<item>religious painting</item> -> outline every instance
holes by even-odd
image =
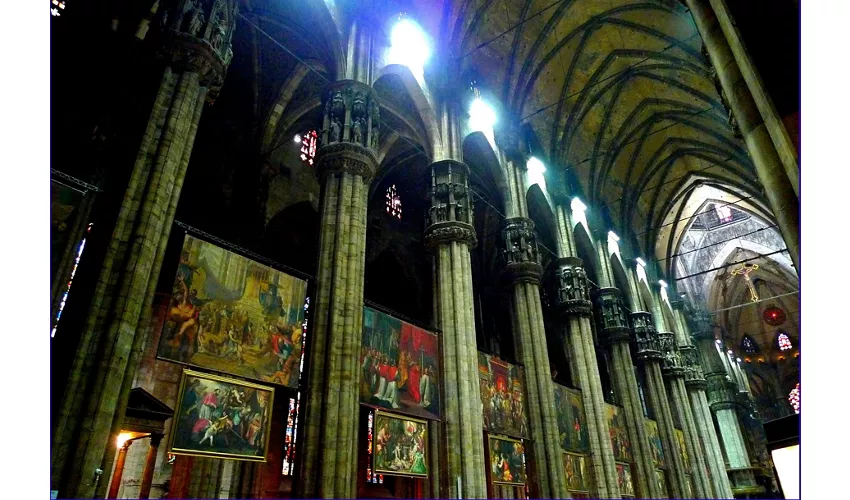
[[[553,383],[554,389],[555,405],[559,434],[559,443],[563,451],[588,452],[590,447],[582,396],[580,392]]]
[[[686,498],[694,498],[692,482],[691,476],[688,474],[686,474],[685,489],[686,487]]]
[[[172,426],[169,452],[176,454],[207,456],[253,461],[265,461],[272,413],[274,388],[247,382],[184,369],[179,392],[178,403]]]
[[[233,375],[297,388],[299,383],[305,301],[308,283],[214,245],[186,235],[173,288],[173,293],[158,349],[158,358],[197,366]]]
[[[491,432],[515,437],[528,438],[528,422],[524,398],[525,389],[523,373],[521,367],[507,363],[497,357],[478,352],[478,361],[479,386],[483,412],[484,428]]]
[[[567,484],[567,489],[572,492],[574,491],[581,492],[590,492],[590,488],[591,480],[587,456],[573,453],[563,452],[563,458]]]
[[[416,476],[427,476],[427,421],[380,412],[376,412],[373,437],[374,465],[375,472],[391,475]]]
[[[440,409],[439,378],[439,345],[437,335],[365,306],[363,320],[363,334],[360,361],[360,403],[426,419],[439,419]]]
[[[666,468],[666,462],[664,456],[662,443],[658,429],[658,425],[656,421],[647,419],[646,421],[646,426],[647,434],[653,461],[656,468]]]
[[[520,485],[525,484],[526,479],[524,445],[521,441],[502,437],[491,436],[488,441],[489,447],[489,453],[490,473],[492,482],[496,484],[507,484]]]
[[[684,436],[683,431],[679,429],[674,429],[674,433],[676,438],[677,444],[685,469],[685,470],[689,471],[691,469],[690,462]]]
[[[51,249],[50,250],[51,276],[55,275],[62,259],[69,239],[76,236],[71,234],[76,219],[79,215],[79,208],[82,203],[84,194],[80,191],[51,179],[50,190],[51,204],[50,215],[51,219],[50,234]]]
[[[668,494],[666,474],[664,470],[660,469],[655,469],[655,479],[659,490],[664,497],[662,498],[668,498],[669,492]]]
[[[613,450],[615,460],[625,462],[632,462],[632,452],[630,440],[628,436],[622,408],[606,403],[605,405],[611,443]]]
[[[618,486],[621,497],[626,498],[633,498],[635,495],[632,477],[632,473],[630,464],[622,463],[616,463],[616,467]]]

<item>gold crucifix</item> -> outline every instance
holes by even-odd
[[[752,272],[756,271],[759,267],[757,264],[742,264],[740,268],[734,269],[731,273],[733,276],[742,275],[744,278],[751,295],[752,302],[757,302],[759,299],[755,288],[749,276]]]

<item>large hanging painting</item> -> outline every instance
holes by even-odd
[[[678,448],[686,471],[690,471],[691,469],[689,457],[685,443],[684,435],[682,430],[678,429],[674,429],[674,433],[676,438]]]
[[[373,437],[374,463],[375,472],[391,475],[418,476],[427,476],[427,421],[399,416],[376,411]]]
[[[528,438],[528,423],[524,399],[524,379],[521,367],[506,362],[496,357],[479,352],[478,357],[479,382],[480,394],[483,410],[484,428],[490,432],[522,438]]]
[[[668,494],[666,475],[665,471],[661,469],[655,469],[655,479],[659,490],[663,496],[662,498],[668,498],[669,492]]]
[[[621,463],[616,463],[616,467],[618,482],[618,486],[621,497],[626,498],[632,498],[635,496],[632,476],[631,466],[629,464]]]
[[[184,370],[179,392],[179,402],[172,425],[170,452],[178,454],[218,457],[254,461],[265,461],[271,420],[273,400],[273,388],[233,379],[193,371]]]
[[[582,396],[580,392],[566,388],[554,383],[555,406],[559,432],[559,440],[561,448],[565,451],[588,452],[590,447]]]
[[[493,483],[500,484],[507,484],[520,485],[525,484],[526,479],[524,445],[521,441],[502,437],[489,436],[489,458],[491,479]]]
[[[302,346],[302,332],[307,283],[303,281],[211,244],[186,235],[173,288],[173,294],[158,349],[158,357],[234,375],[282,385],[293,388],[298,387]]]
[[[647,434],[653,461],[656,468],[666,468],[666,464],[664,456],[662,443],[658,429],[658,425],[656,421],[647,419],[646,421],[646,426]]]
[[[79,209],[84,197],[82,192],[51,179],[50,191],[51,203],[50,215],[51,219],[50,234],[51,248],[50,252],[51,272],[51,277],[56,273],[68,243],[68,239],[75,236],[70,234],[75,223],[75,219],[79,214]]]
[[[631,444],[628,436],[622,408],[606,403],[605,405],[611,443],[613,450],[615,460],[625,462],[632,462],[632,455]]]
[[[365,306],[364,314],[360,364],[361,373],[360,394],[361,403],[428,419],[438,419],[440,410],[439,381],[439,347],[437,335]]]
[[[567,485],[567,489],[572,492],[590,492],[590,475],[586,455],[564,452],[563,456]]]

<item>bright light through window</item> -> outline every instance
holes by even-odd
[[[731,208],[727,205],[715,205],[715,209],[718,216],[720,222],[724,223],[728,222],[732,220],[732,213]]]
[[[391,33],[391,46],[388,60],[388,64],[398,64],[407,66],[417,78],[422,78],[425,64],[430,56],[430,47],[426,36],[422,29],[414,22],[408,19],[402,19],[393,26]]]
[[[586,213],[587,206],[578,198],[576,197],[571,200],[572,217],[573,225],[582,224],[589,233],[589,228],[586,217]]]
[[[529,185],[538,184],[540,187],[545,189],[545,179],[544,174],[546,170],[545,166],[542,161],[535,157],[530,157],[527,162],[526,166],[527,170]]]
[[[611,255],[619,255],[620,253],[619,245],[618,243],[620,239],[616,233],[612,231],[609,231],[607,236],[608,250]]]
[[[491,144],[495,146],[494,134],[493,130],[497,120],[495,110],[478,96],[472,102],[470,109],[469,127],[473,132],[478,131],[482,132]]]

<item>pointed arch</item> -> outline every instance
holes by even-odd
[[[498,202],[497,208],[505,213],[507,185],[503,169],[496,153],[485,135],[481,132],[472,132],[465,137],[462,144],[464,161],[470,170],[470,186],[475,185],[477,189],[483,189],[492,200]]]

